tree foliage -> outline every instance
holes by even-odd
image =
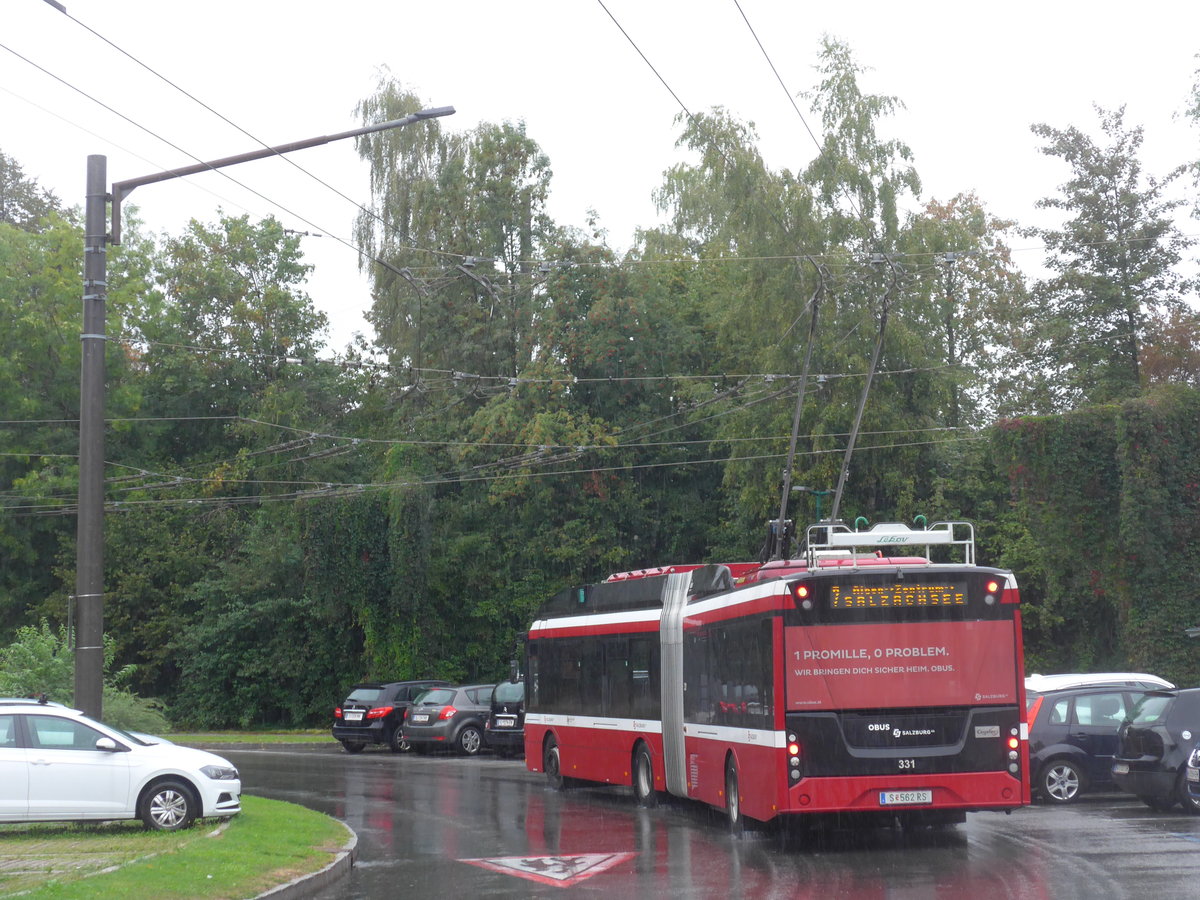
[[[1191,244],[1174,223],[1171,214],[1181,203],[1166,197],[1167,180],[1143,177],[1138,156],[1143,136],[1141,127],[1126,127],[1123,108],[1113,111],[1097,110],[1107,145],[1099,145],[1079,128],[1056,129],[1044,124],[1033,125],[1033,132],[1046,142],[1042,151],[1069,164],[1072,177],[1061,186],[1061,194],[1043,199],[1038,206],[1062,211],[1067,217],[1062,227],[1030,230],[1047,244],[1052,277],[1039,284],[1036,292],[1045,309],[1037,330],[1042,337],[1042,355],[1057,362],[1043,374],[1046,409],[1065,409],[1083,402],[1100,403],[1137,396],[1144,382],[1143,357],[1149,323],[1155,315],[1166,316],[1183,310],[1182,295],[1188,284],[1177,271],[1184,249]]]
[[[812,103],[821,133],[817,155],[794,171],[767,165],[754,126],[718,108],[679,119],[679,158],[653,196],[665,218],[620,254],[594,220],[577,229],[550,219],[551,163],[522,123],[485,123],[457,133],[439,119],[361,137],[357,150],[371,166],[371,202],[355,223],[362,264],[371,277],[375,336],[338,359],[325,355],[325,321],[303,289],[309,268],[277,221],[224,216],[155,241],[132,226],[110,256],[105,607],[109,654],[122,686],[163,701],[175,723],[197,726],[326,724],[329,706],[354,680],[437,677],[480,681],[501,678],[536,608],[562,587],[649,565],[757,557],[780,506],[793,422],[798,424],[787,512],[801,526],[830,510],[830,491],[844,474],[843,519],[967,518],[976,522],[981,561],[1014,569],[1021,585],[1030,669],[1145,668],[1185,682],[1196,676],[1181,629],[1200,617],[1189,561],[1196,547],[1198,326],[1189,282],[1176,273],[1187,243],[1174,228],[1164,182],[1140,173],[1140,134],[1118,113],[1101,113],[1102,142],[1075,128],[1034,127],[1047,153],[1066,162],[1072,178],[1044,204],[1065,222],[1044,232],[1052,277],[1030,287],[1008,250],[1016,226],[971,192],[924,200],[913,153],[893,132],[900,99],[869,93],[851,48],[831,38],[820,44]],[[0,643],[38,641],[54,671],[25,666],[58,694],[69,690],[60,627],[71,618],[81,236],[72,220],[46,208],[0,228]],[[426,105],[387,73],[358,108],[364,122],[398,118]],[[4,174],[31,189],[27,212],[45,197],[4,157]]]
[[[28,178],[20,164],[6,154],[0,151],[0,224],[10,225],[28,232],[40,231],[52,214],[60,214],[64,212],[56,196],[51,192],[40,187],[34,179]]]

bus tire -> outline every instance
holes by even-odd
[[[639,743],[634,752],[632,780],[635,795],[638,805],[644,808],[652,808],[656,806],[658,801],[658,796],[654,786],[654,775],[651,754],[645,743]]]
[[[736,837],[741,837],[744,831],[744,819],[740,805],[738,773],[735,758],[731,755],[727,757],[725,771],[725,808],[726,818],[730,834]]]
[[[550,787],[557,792],[565,789],[566,781],[562,774],[561,754],[556,740],[551,736],[546,742],[543,751],[543,769]]]

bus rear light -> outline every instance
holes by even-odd
[[[791,587],[791,591],[794,601],[799,608],[806,611],[811,611],[814,607],[813,601],[810,594],[810,590],[806,584],[800,583],[794,583]]]
[[[1008,739],[1008,746],[1010,749],[1015,751],[1019,746],[1019,741],[1018,737],[1013,736]]]

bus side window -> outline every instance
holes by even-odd
[[[530,642],[527,646],[526,668],[527,676],[527,696],[526,701],[529,708],[535,710],[540,709],[540,690],[539,661],[540,655],[539,651],[540,643]]]
[[[631,668],[629,657],[628,640],[619,638],[604,640],[604,669],[602,705],[606,716],[621,718],[629,718],[632,695]]]
[[[585,715],[604,715],[603,700],[603,643],[598,639],[592,638],[576,642],[581,645],[578,659],[577,684],[578,690],[579,712]]]
[[[698,629],[684,635],[684,679],[687,685],[684,695],[684,714],[687,721],[699,724],[709,724],[716,721],[718,698],[713,695],[714,687],[713,656],[710,649],[713,642],[710,629]]]
[[[630,715],[635,718],[659,718],[661,701],[658,675],[659,669],[659,643],[657,635],[650,637],[639,636],[631,638],[629,644],[630,680]]]
[[[773,641],[772,623],[768,618],[755,621],[744,621],[713,629],[711,634],[709,664],[716,679],[714,705],[715,721],[721,724],[751,727],[769,727],[771,722]]]

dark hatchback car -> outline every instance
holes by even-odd
[[[490,702],[494,684],[435,687],[418,696],[408,711],[403,727],[403,738],[416,752],[428,752],[439,747],[449,747],[466,756],[476,755],[483,748],[485,724],[490,711]]]
[[[1107,683],[1098,676],[1082,676],[1073,680],[1061,675],[1061,682],[1073,686],[1047,690],[1032,689],[1035,679],[1027,679],[1027,716],[1034,792],[1048,803],[1071,803],[1087,790],[1113,788],[1112,766],[1119,742],[1119,729],[1135,705],[1146,692],[1168,683],[1149,676],[1115,676]],[[1043,685],[1053,684],[1056,676],[1047,676],[1040,680]],[[1090,680],[1095,683],[1078,684],[1082,680]]]
[[[403,742],[402,723],[405,712],[414,698],[432,687],[448,685],[445,680],[421,680],[389,683],[367,682],[354,685],[345,700],[334,709],[333,737],[341,742],[346,752],[358,753],[368,744],[383,744],[398,752],[406,748]]]
[[[1188,790],[1187,771],[1188,760],[1200,735],[1200,688],[1148,692],[1131,712],[1130,721],[1122,726],[1119,746],[1113,765],[1113,778],[1120,788],[1136,795],[1153,810],[1168,810],[1178,802],[1187,813],[1200,814],[1200,801]]]
[[[487,744],[500,757],[509,757],[524,752],[524,698],[525,686],[522,680],[509,680],[496,685],[492,695],[489,715],[485,727],[485,739]]]

